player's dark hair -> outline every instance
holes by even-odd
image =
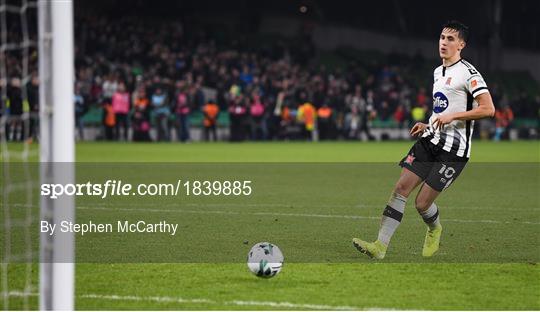
[[[469,34],[469,27],[460,22],[455,20],[450,20],[452,21],[449,21],[443,25],[443,29],[447,28],[452,29],[458,32],[458,34],[459,38],[463,40],[465,42],[467,42]]]

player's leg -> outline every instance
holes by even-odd
[[[407,200],[410,194],[423,180],[416,174],[406,168],[403,168],[400,177],[395,186],[393,191],[383,212],[383,215],[381,220],[381,224],[378,236],[378,241],[382,242],[385,246],[389,245],[390,240],[401,221],[403,216]]]
[[[406,202],[409,195],[423,180],[416,174],[406,168],[403,168],[399,179],[383,212],[383,216],[382,216],[377,240],[374,242],[367,242],[357,238],[353,238],[353,244],[360,252],[364,253],[373,258],[383,259],[384,257],[391,238],[401,222],[405,208]]]
[[[415,203],[416,208],[424,220],[428,227],[424,243],[422,255],[426,257],[432,256],[439,248],[440,239],[442,231],[442,227],[440,223],[439,212],[435,200],[443,190],[449,187],[458,177],[467,163],[466,159],[460,158],[448,153],[442,152],[439,156],[440,162],[435,163],[432,167],[431,171],[427,177],[424,184],[417,195]]]
[[[434,202],[440,192],[426,183],[424,183],[417,195],[415,202],[415,206],[418,212],[421,216],[428,227],[424,242],[422,254],[425,257],[431,257],[439,248],[440,240],[442,229],[439,218],[439,212],[437,206]]]
[[[372,257],[380,259],[384,258],[388,246],[391,238],[401,222],[408,196],[413,190],[433,172],[434,158],[430,148],[430,143],[425,139],[421,138],[413,145],[406,156],[400,161],[399,165],[403,168],[400,177],[384,210],[380,226],[378,238],[375,242],[369,243],[360,239],[353,239],[353,245],[360,251]]]
[[[436,190],[428,184],[424,183],[421,188],[416,197],[415,202],[415,206],[418,212],[422,217],[427,226],[431,229],[433,229],[440,225],[439,218],[439,213],[436,205],[434,202],[437,197],[441,192]]]

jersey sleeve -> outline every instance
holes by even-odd
[[[481,74],[474,69],[472,69],[472,73],[470,70],[468,77],[466,81],[466,85],[465,87],[468,92],[475,98],[481,94],[488,92],[489,92],[487,85],[484,80]]]

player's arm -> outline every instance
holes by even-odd
[[[471,120],[475,120],[484,118],[493,117],[495,113],[495,109],[493,101],[491,96],[489,92],[478,95],[475,99],[478,104],[478,106],[470,111],[454,113],[454,120],[464,120],[462,121]]]
[[[495,113],[495,108],[491,96],[489,92],[484,92],[486,93],[479,94],[475,99],[478,104],[478,106],[470,111],[460,112],[438,116],[434,119],[433,124],[435,128],[440,129],[445,125],[450,123],[455,120],[459,120],[463,121],[470,120],[475,120],[489,117],[493,117]]]

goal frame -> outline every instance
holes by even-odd
[[[75,153],[74,144],[74,106],[73,102],[74,90],[74,39],[73,2],[69,0],[54,1],[46,0],[38,0],[38,44],[39,48],[40,112],[40,183],[73,183],[75,179],[74,170]],[[75,239],[73,233],[65,233],[59,232],[52,236],[47,233],[40,233],[39,290],[39,310],[74,310]],[[75,221],[74,197],[62,196],[57,199],[40,197],[40,219],[58,224],[62,221]]]

